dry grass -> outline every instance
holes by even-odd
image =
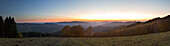
[[[70,38],[54,37],[49,37],[33,38],[0,38],[0,46],[170,46],[170,32],[162,32],[164,33],[159,33],[144,35],[135,36],[119,37],[111,37],[95,38]]]

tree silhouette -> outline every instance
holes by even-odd
[[[4,23],[1,15],[0,18],[0,34],[1,32],[0,37],[13,38],[22,37],[22,34],[18,32],[17,33],[17,29],[16,22],[14,20],[14,18],[10,17],[6,17],[5,21]]]
[[[0,37],[4,37],[5,35],[4,24],[2,16],[0,16]]]

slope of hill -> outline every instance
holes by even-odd
[[[142,23],[138,23],[130,25],[131,26],[126,26],[126,27],[119,30],[113,31],[112,32],[113,29],[107,33],[106,32],[107,37],[108,35],[113,36],[127,36],[136,35],[140,35],[154,33],[162,32],[169,31],[170,29],[170,15],[167,16],[162,18],[155,18],[146,22]]]
[[[4,42],[0,42],[0,46],[170,46],[170,31],[167,32],[159,33],[145,35],[135,36],[119,37],[111,37],[95,38],[70,38],[54,37],[49,37],[33,38],[0,38],[0,41],[2,41]]]

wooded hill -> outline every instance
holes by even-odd
[[[114,28],[118,30],[115,30],[113,29],[108,32],[101,32],[95,33],[98,35],[94,35],[100,37],[100,36],[107,37],[114,37],[118,36],[116,37],[123,36],[127,36],[140,35],[147,34],[156,33],[170,31],[170,15],[167,16],[162,18],[160,18],[160,17],[149,20],[145,22],[139,22],[126,26],[122,26]],[[118,28],[120,29],[117,29]]]

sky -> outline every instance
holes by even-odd
[[[0,16],[6,17],[9,16],[15,17],[16,22],[51,22],[68,21],[144,21],[157,17],[162,17],[167,15],[170,14],[170,5],[169,5],[170,0],[0,0]]]

